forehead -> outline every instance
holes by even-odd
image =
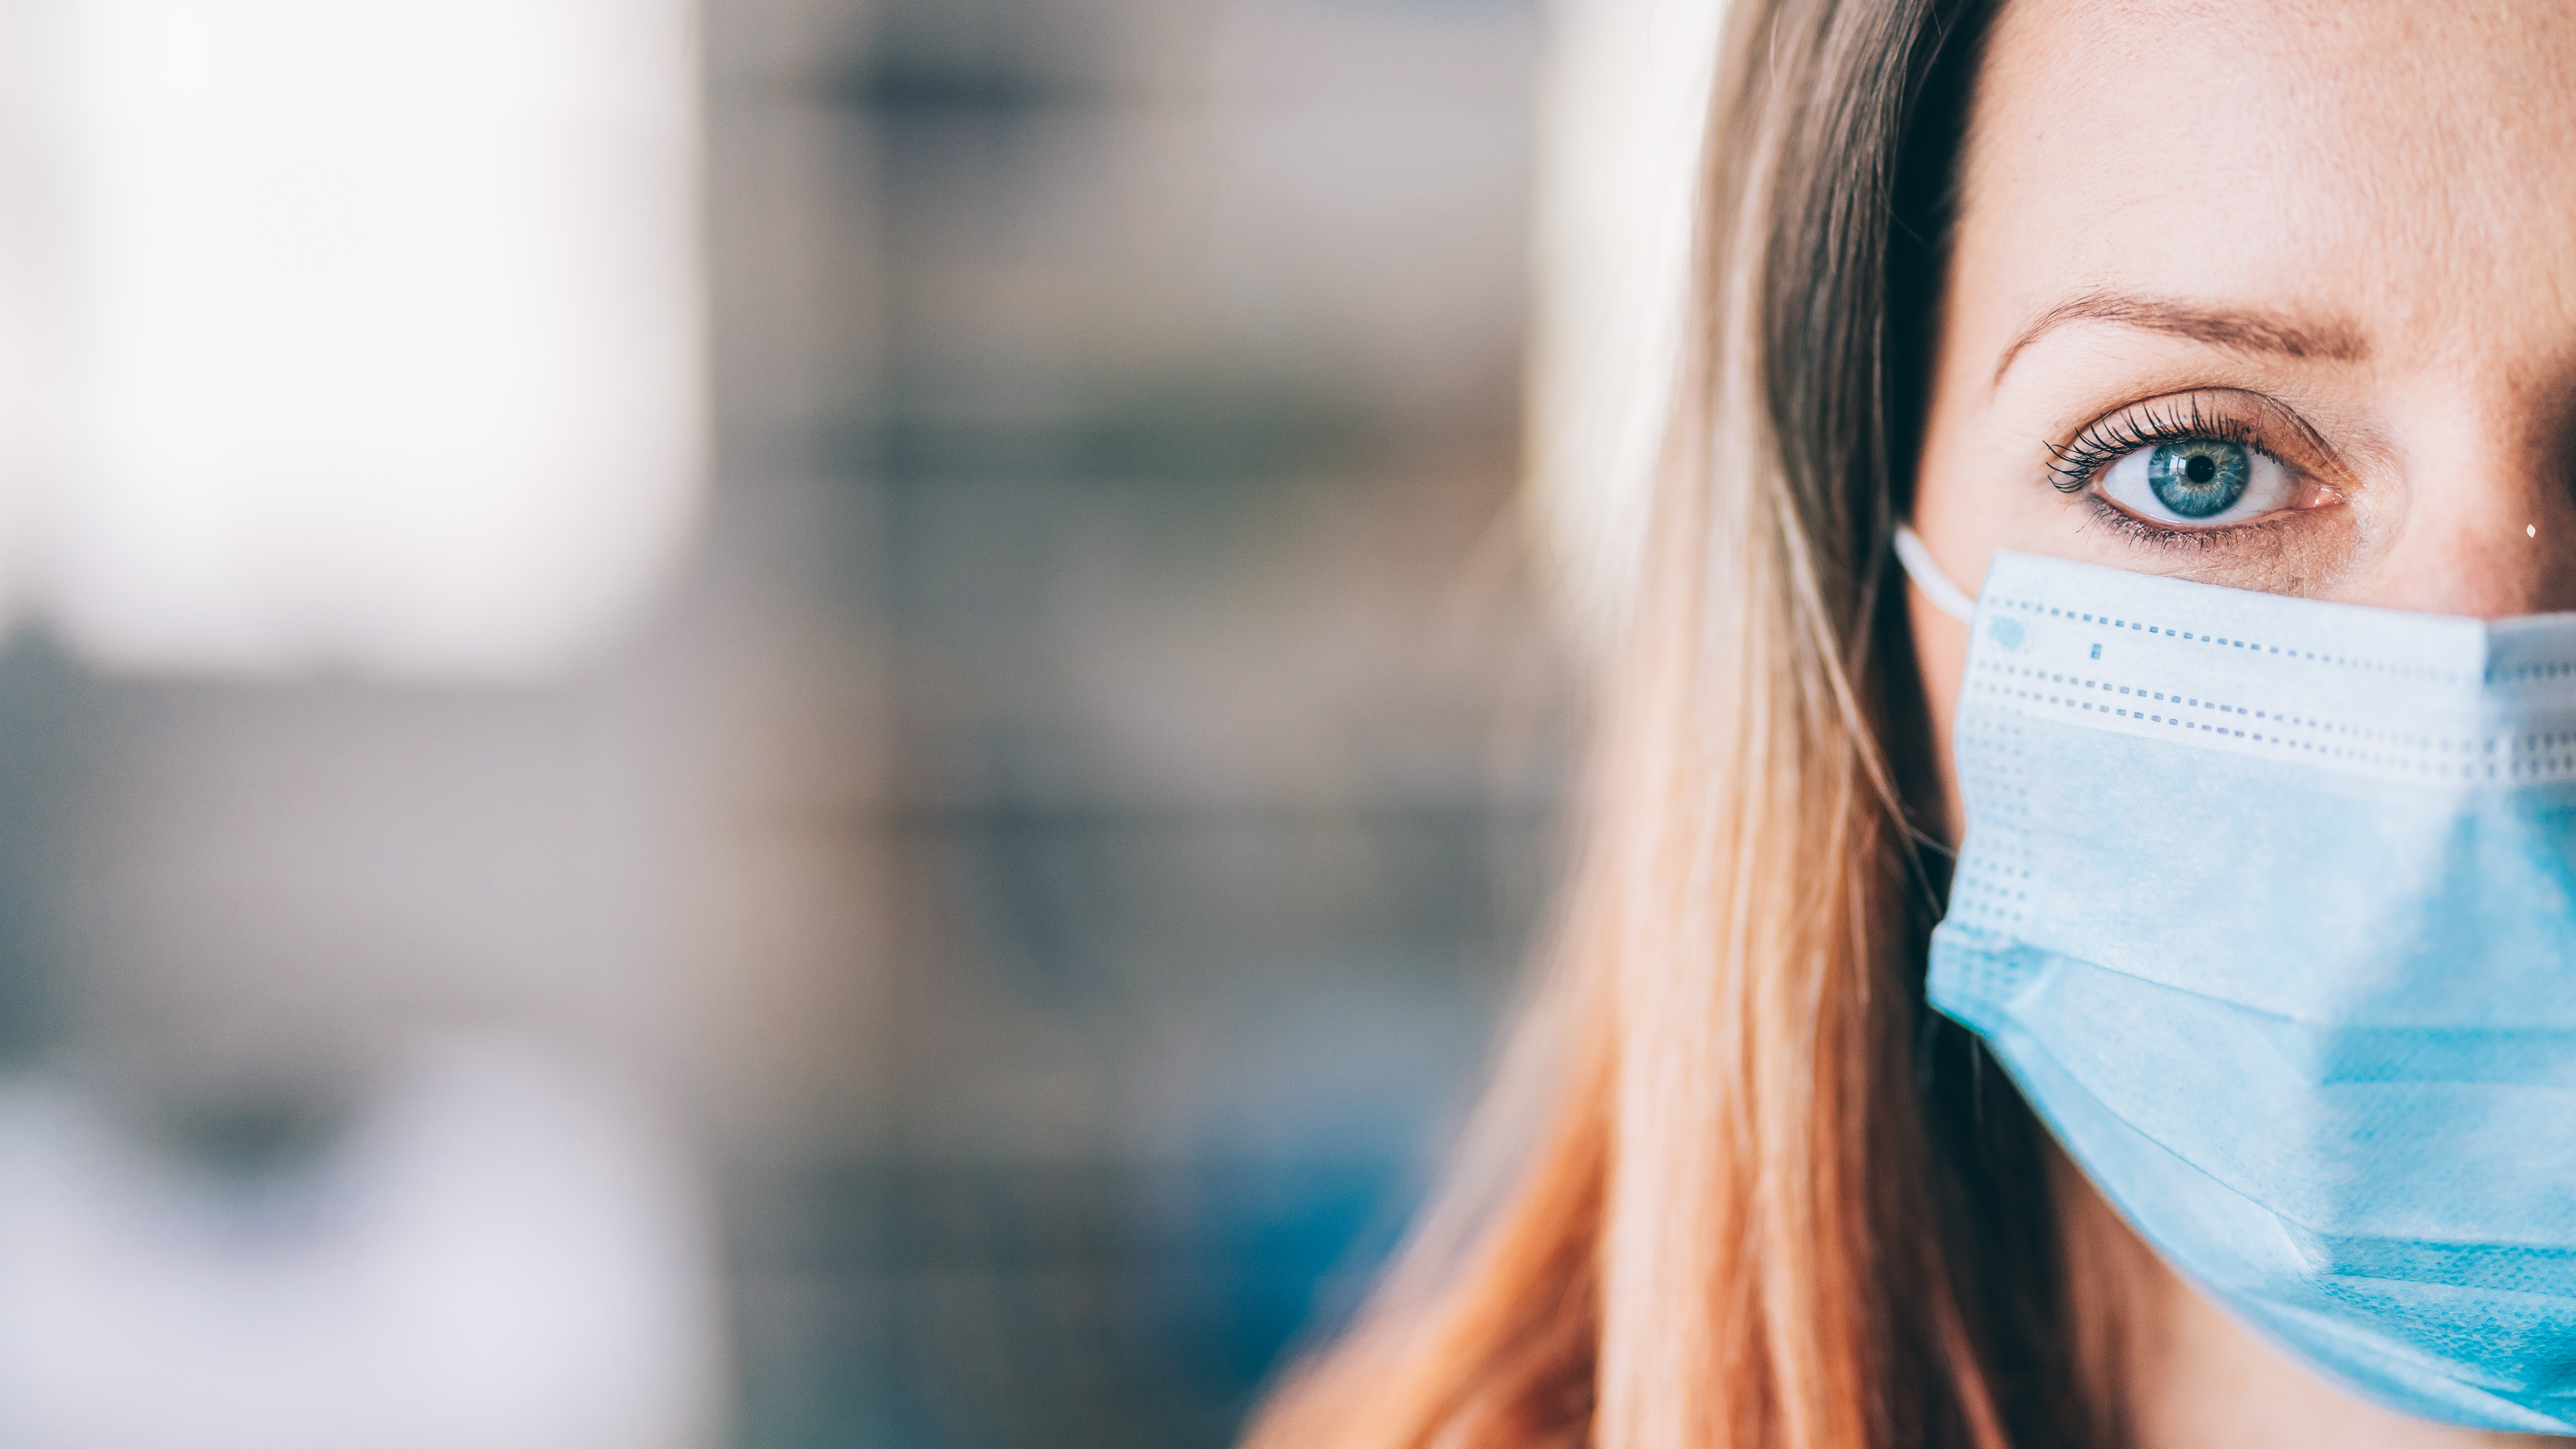
[[[2356,318],[2377,345],[2399,351],[2439,347],[2461,327],[2562,341],[2576,322],[2576,5],[2465,0],[2335,0],[2330,4],[2083,3],[2079,0],[2007,0],[1988,42],[1965,155],[1954,320],[1973,331],[1980,309],[2025,318],[2085,289],[2325,308]]]

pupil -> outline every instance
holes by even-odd
[[[2195,454],[2188,459],[2184,471],[2189,481],[2195,484],[2206,484],[2214,478],[2217,468],[2215,461],[2205,454]]]

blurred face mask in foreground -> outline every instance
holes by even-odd
[[[2576,613],[2484,623],[2266,595],[1999,552],[1977,603],[1955,735],[1966,839],[1929,968],[1932,1003],[1984,1037],[2089,1176],[2170,1261],[2260,1329],[2365,1392],[2419,1416],[2489,1429],[2576,1433]],[[1967,606],[1908,535],[1904,562],[1937,604]]]

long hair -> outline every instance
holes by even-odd
[[[2102,1444],[2112,1437],[2063,1265],[2062,1161],[1983,1048],[1923,1004],[1924,942],[1947,885],[1933,765],[1902,589],[1887,564],[1891,531],[1908,509],[1959,154],[1986,6],[1979,0],[1738,0],[1714,88],[1695,273],[1695,322],[1654,501],[1647,557],[1616,661],[1605,674],[1576,865],[1551,960],[1453,1180],[1355,1329],[1289,1377],[1251,1430],[1255,1449],[1877,1449]]]

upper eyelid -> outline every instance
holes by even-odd
[[[2163,398],[2130,404],[2088,422],[2063,444],[2050,444],[2050,470],[2060,491],[2072,493],[2088,487],[2103,468],[2141,447],[2188,438],[2215,436],[2261,448],[2258,429],[2227,415],[2203,416],[2196,396],[2189,396],[2190,416],[2157,415],[2149,411]]]
[[[2119,448],[2118,442],[2101,435],[2125,423],[2139,424],[2150,440],[2168,437],[2206,435],[2215,429],[2234,428],[2241,433],[2230,440],[2250,443],[2283,465],[2303,473],[2339,472],[2333,450],[2297,410],[2279,399],[2249,388],[2207,387],[2171,391],[2121,404],[2086,421],[2061,443],[2049,442],[2050,469],[2062,491],[2082,489],[2110,458],[2097,458],[2085,471],[2071,477],[2066,470],[2068,455],[2094,438],[2096,449]],[[2199,429],[2171,426],[2150,411],[2161,408],[2190,408]],[[2201,418],[2203,399],[2235,405]],[[2288,448],[2273,446],[2275,430],[2287,435]]]

